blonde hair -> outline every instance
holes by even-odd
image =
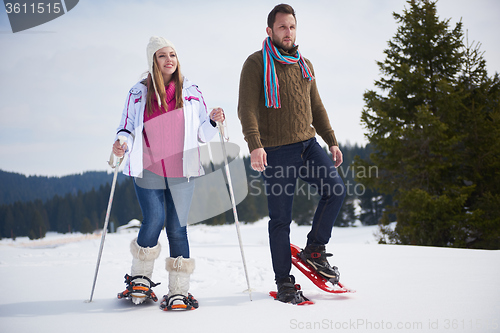
[[[154,111],[153,106],[155,102],[154,100],[155,94],[155,85],[158,94],[160,98],[161,108],[163,112],[168,112],[168,106],[166,100],[165,83],[161,72],[157,63],[156,56],[156,52],[153,56],[153,74],[155,82],[153,86],[153,79],[151,74],[149,73],[146,79],[147,92],[146,101],[146,110],[148,115],[152,115]],[[182,91],[183,85],[183,77],[181,73],[180,64],[181,63],[177,62],[177,70],[173,73],[172,78],[175,84],[175,101],[176,99],[175,110],[183,107]]]

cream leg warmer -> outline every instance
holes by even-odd
[[[151,279],[153,271],[154,266],[154,262],[159,256],[161,251],[161,247],[159,243],[153,247],[140,247],[137,242],[137,237],[130,243],[130,250],[133,257],[131,271],[131,276],[145,276]]]
[[[193,272],[195,268],[195,263],[194,259],[190,258],[186,259],[180,256],[176,258],[170,258],[170,257],[166,259],[166,269],[169,273],[169,291],[168,296],[179,295],[188,296],[188,294],[190,283],[190,276]]]

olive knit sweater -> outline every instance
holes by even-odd
[[[315,80],[309,81],[303,77],[298,63],[292,65],[279,63],[273,60],[278,78],[281,103],[281,109],[266,108],[263,79],[264,73],[262,51],[257,51],[248,57],[243,66],[240,79],[238,113],[242,126],[244,137],[248,144],[250,153],[257,148],[285,145],[303,141],[313,138],[317,132],[330,147],[338,144],[330,124],[329,119],[318,92]],[[314,75],[313,67],[309,60],[305,60]],[[297,46],[288,53],[293,56],[296,52]],[[282,54],[286,54],[284,50],[278,49]]]

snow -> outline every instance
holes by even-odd
[[[0,302],[0,331],[5,333],[40,332],[132,332],[137,331],[190,332],[353,332],[500,332],[500,290],[498,280],[500,273],[500,251],[385,245],[377,244],[375,237],[376,227],[336,228],[327,249],[335,255],[330,261],[339,267],[342,281],[349,287],[358,290],[353,294],[334,295],[321,291],[293,267],[293,272],[306,295],[317,304],[309,306],[295,306],[274,301],[267,293],[275,289],[268,246],[266,220],[252,224],[240,224],[252,293],[253,302],[244,291],[247,287],[236,232],[235,225],[214,226],[194,225],[189,227],[191,256],[196,259],[197,267],[192,277],[190,290],[200,303],[200,309],[183,312],[162,312],[154,302],[137,306],[126,300],[118,300],[115,296],[125,288],[123,276],[129,272],[131,261],[129,244],[136,234],[107,234],[93,302],[88,304],[100,240],[100,235],[48,234],[46,239],[31,241],[26,238],[0,241],[0,270],[3,286]],[[166,237],[163,232],[160,238],[163,251],[155,266],[153,281],[163,283],[154,289],[159,298],[167,292],[167,274],[164,268],[164,259],[168,252]],[[302,247],[309,227],[292,225],[291,241]]]

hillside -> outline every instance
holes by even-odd
[[[106,172],[91,171],[80,174],[71,175],[60,177],[32,176],[28,176],[17,173],[9,172],[0,170],[0,205],[5,204],[11,204],[18,201],[25,202],[40,200],[45,201],[50,199],[56,195],[61,196],[68,194],[76,195],[80,191],[84,193],[93,189],[98,189],[101,185],[112,182],[112,176]],[[117,182],[121,182],[125,178],[121,173]]]

